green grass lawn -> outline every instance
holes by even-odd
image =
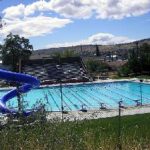
[[[113,117],[115,118],[110,118],[93,120],[89,120],[69,122],[50,122],[42,124],[43,123],[38,123],[33,126],[25,126],[18,129],[13,126],[8,126],[0,130],[0,149],[3,150],[42,150],[46,149],[59,150],[97,150],[102,149],[111,150],[116,149],[118,142],[118,117]],[[122,136],[121,138],[123,150],[127,150],[136,149],[134,150],[150,149],[150,114],[145,114],[143,115],[139,115],[122,117]]]

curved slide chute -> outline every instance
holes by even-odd
[[[7,81],[14,82],[20,84],[24,84],[21,86],[17,89],[17,88],[12,90],[8,92],[1,98],[0,99],[0,112],[5,114],[9,113],[7,114],[16,114],[18,110],[10,109],[6,106],[6,102],[11,99],[17,96],[19,91],[19,93],[25,93],[31,90],[31,88],[38,87],[39,87],[40,83],[40,81],[36,78],[32,76],[20,73],[17,73],[13,72],[0,69],[0,79],[7,80]],[[22,113],[26,116],[30,115],[33,111],[32,110],[30,111],[25,111]]]

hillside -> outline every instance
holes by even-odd
[[[31,55],[31,59],[35,59],[49,57],[53,54],[52,53],[68,50],[72,50],[78,55],[85,57],[90,57],[95,55],[96,47],[96,45],[77,45],[79,46],[65,47],[56,48],[42,49],[34,51],[33,52],[32,57]],[[113,53],[124,56],[127,54],[128,50],[132,49],[132,48],[136,47],[136,43],[138,42],[138,44],[139,46],[144,43],[146,43],[150,44],[150,38],[148,39],[144,39],[139,41],[134,41],[136,42],[122,44],[110,45],[98,45],[99,51],[102,53],[100,54],[105,54],[110,52]]]

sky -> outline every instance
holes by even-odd
[[[10,32],[30,39],[30,41],[34,48],[34,50],[46,48],[57,47],[70,46],[88,44],[99,44],[103,45],[123,43],[130,42],[141,39],[150,38],[150,0],[0,0],[0,15],[3,19],[2,21],[3,27],[0,31],[0,43],[3,43],[3,40]]]

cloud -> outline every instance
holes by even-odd
[[[15,19],[17,16],[17,18],[23,16],[24,14],[25,9],[25,5],[21,4],[20,4],[16,6],[12,6],[7,8],[3,10],[4,18],[11,19]]]
[[[51,33],[56,29],[61,28],[70,23],[73,22],[72,19],[88,19],[93,17],[99,19],[122,19],[128,17],[137,16],[145,14],[149,12],[150,12],[150,0],[46,0],[48,1],[42,0],[38,0],[40,1],[37,1],[27,5],[23,4],[15,5],[17,6],[12,6],[7,8],[2,11],[3,15],[3,19],[6,23],[6,26],[0,31],[0,35],[4,36],[10,32],[21,35],[26,37],[30,37],[39,36],[46,34]],[[52,17],[52,14],[55,14],[56,12],[57,18]]]
[[[61,28],[68,24],[69,23],[71,23],[71,20],[67,19],[62,19],[49,17],[43,16],[38,16],[34,17],[28,17],[12,19],[5,19],[5,23],[6,22],[8,23],[2,28],[4,29],[0,30],[0,35],[5,36],[11,32],[14,34],[18,34],[25,37],[30,37],[41,36],[46,34],[51,33],[56,29]]]
[[[83,16],[87,18],[95,14],[95,17],[99,19],[122,19],[126,17],[138,16],[150,12],[150,0],[104,0],[82,0],[84,1],[78,0],[70,0],[70,4],[74,8],[75,12],[71,11],[72,18],[73,17],[77,18],[76,13],[76,11],[82,14],[81,16]],[[70,12],[66,11],[65,11],[68,7],[69,9],[69,4],[63,6],[63,7],[67,8],[61,10],[62,6],[61,5],[56,9],[57,8],[53,8],[60,11],[57,11],[64,16],[66,16],[70,14]],[[58,2],[62,0],[52,0],[51,3],[55,1],[55,3],[60,3]],[[83,10],[87,13],[84,13],[80,10]],[[75,15],[73,15],[74,13]]]
[[[132,39],[127,38],[129,37],[120,36],[116,36],[109,33],[98,33],[96,34],[91,36],[84,40],[83,40],[76,42],[71,42],[57,43],[53,43],[46,46],[46,48],[50,48],[63,47],[73,46],[80,45],[98,44],[99,45],[110,45],[115,44],[126,43],[131,42],[136,40]]]
[[[54,12],[66,18],[83,19],[87,19],[93,16],[97,18],[98,19],[122,19],[126,17],[129,17],[142,15],[147,13],[150,12],[150,0],[52,0],[46,1],[42,0],[44,1],[37,1],[33,3],[26,6],[22,4],[19,5],[6,8],[3,12],[6,18],[10,18],[22,15],[27,16],[32,15],[36,12],[42,12],[46,11],[50,12]]]
[[[2,13],[4,14],[4,18],[11,19],[13,19],[17,17],[17,18],[23,16],[29,16],[33,14],[37,11],[46,11],[48,8],[47,2],[43,1],[37,1],[28,5],[25,5],[21,3],[21,4],[14,6],[9,7],[3,10]]]
[[[2,13],[4,14],[3,16],[3,20],[6,24],[0,31],[0,36],[4,37],[11,32],[14,34],[18,34],[25,37],[31,37],[40,36],[51,33],[56,29],[61,28],[72,22],[70,19],[65,18],[51,17],[43,13],[42,10],[46,11],[48,7],[47,2],[43,1],[38,1],[28,5],[21,4],[14,6],[9,7],[3,10]],[[35,13],[38,12],[40,13]]]
[[[105,3],[102,4],[98,3],[97,7],[101,8],[100,9],[96,9],[97,16],[96,16],[97,18],[106,19],[122,19],[126,17],[139,16],[147,13],[150,12],[150,1],[148,0],[106,0]]]
[[[95,15],[96,18],[101,19],[122,19],[126,17],[137,16],[150,12],[150,0],[69,0],[71,1],[66,0],[67,4],[62,4],[62,0],[51,0],[51,4],[55,12],[59,13],[65,17],[74,18],[88,18],[93,15]]]
[[[86,19],[91,17],[93,12],[92,7],[88,4],[87,4],[80,0],[63,0],[65,1],[59,0],[51,0],[49,4],[50,5],[50,9],[55,12],[67,18],[73,18],[82,19]]]

